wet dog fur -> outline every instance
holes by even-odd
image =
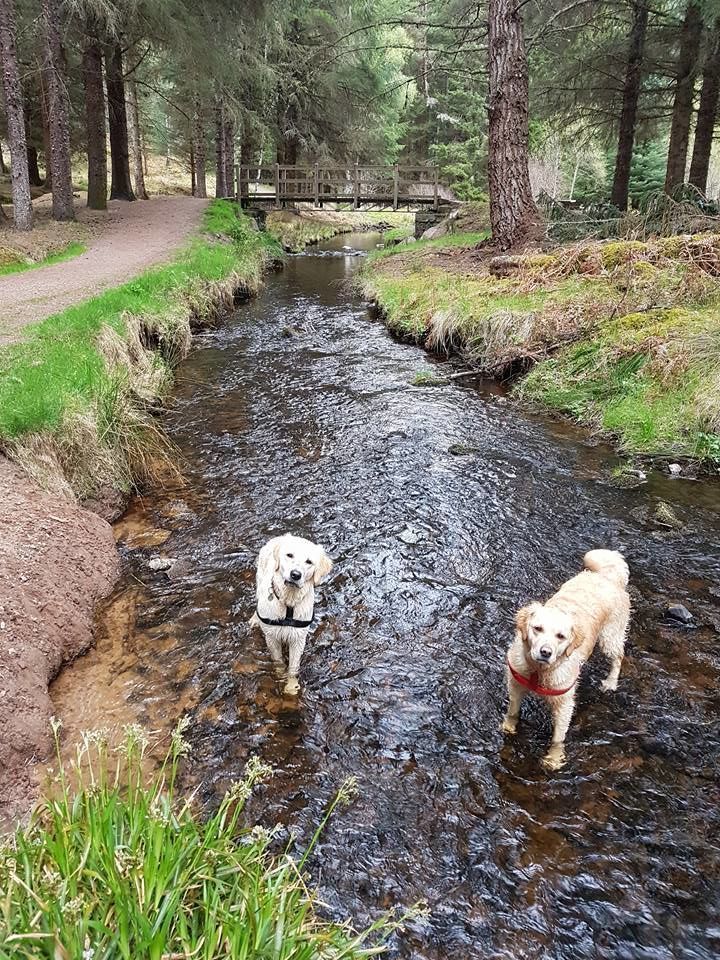
[[[597,644],[610,661],[610,671],[600,687],[605,691],[614,691],[617,687],[630,615],[630,599],[626,589],[629,577],[627,563],[619,552],[607,550],[593,550],[584,555],[584,571],[569,580],[545,603],[534,602],[520,609],[516,616],[514,640],[508,652],[508,661],[517,672],[526,677],[537,674],[537,682],[542,688],[562,690],[570,686],[566,694],[542,696],[551,711],[553,726],[552,742],[543,762],[549,769],[559,769],[565,762],[564,742],[574,709],[577,676]],[[515,680],[506,666],[509,702],[502,728],[508,734],[516,734],[522,700],[529,690]]]
[[[286,673],[282,647],[287,647],[288,655],[287,672],[284,693],[295,696],[299,692],[298,671],[310,627],[277,626],[263,623],[257,615],[274,620],[284,619],[288,608],[293,608],[293,619],[301,621],[310,620],[313,615],[316,586],[323,582],[332,569],[332,562],[322,547],[303,538],[285,534],[269,540],[262,548],[258,556],[256,575],[256,611],[249,622],[259,627],[264,635],[269,652],[279,673]]]

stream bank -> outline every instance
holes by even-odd
[[[594,436],[612,440],[629,457],[652,462],[675,460],[717,475],[720,465],[720,347],[716,318],[720,300],[720,237],[716,233],[669,237],[648,241],[591,241],[514,256],[496,256],[483,235],[458,233],[385,251],[372,257],[362,276],[363,291],[376,303],[389,329],[436,352],[458,355],[481,373],[513,382],[513,394],[518,400],[568,417],[588,428]]]
[[[163,424],[184,459],[184,481],[147,489],[116,526],[124,573],[98,624],[97,648],[62,671],[50,690],[69,745],[83,729],[137,722],[160,739],[184,716],[193,748],[182,782],[206,810],[215,808],[250,756],[258,756],[276,771],[248,806],[248,823],[281,824],[280,847],[292,830],[305,845],[335,789],[350,775],[358,777],[359,797],[327,829],[307,864],[333,917],[351,916],[359,926],[387,907],[426,899],[430,917],[414,920],[396,944],[399,956],[416,960],[479,956],[497,960],[575,960],[592,955],[602,960],[708,960],[717,955],[718,843],[718,599],[720,512],[715,485],[652,474],[634,489],[618,490],[607,481],[619,458],[579,428],[510,406],[497,384],[448,379],[449,365],[391,337],[352,290],[362,250],[373,250],[379,236],[338,237],[296,258],[222,325],[201,334],[179,372]],[[598,656],[581,679],[565,770],[549,774],[539,766],[550,728],[541,704],[527,702],[519,737],[503,739],[504,659],[517,607],[548,594],[578,569],[585,550],[599,545],[622,550],[630,564],[634,614],[619,690],[609,698],[597,689],[605,665]],[[317,621],[302,662],[300,699],[283,697],[261,636],[250,629],[256,552],[269,537],[289,529],[324,544],[337,563],[318,598]],[[665,606],[683,601],[695,617],[687,630],[665,621]],[[683,529],[668,528],[653,519],[659,503],[669,504]],[[413,387],[419,371],[446,379],[442,386]]]
[[[119,573],[119,560],[109,520],[117,518],[138,486],[176,473],[174,454],[155,418],[156,407],[169,395],[176,366],[188,354],[194,334],[215,322],[259,288],[263,271],[278,257],[279,248],[242,218],[238,221],[232,203],[212,202],[205,216],[205,237],[195,239],[179,259],[25,330],[23,340],[0,349],[0,477],[3,505],[3,543],[0,552],[0,659],[7,665],[0,702],[0,765],[3,770],[0,818],[6,824],[25,812],[38,791],[30,762],[48,754],[52,707],[46,689],[62,664],[85,652],[93,642],[94,604],[109,594]]]

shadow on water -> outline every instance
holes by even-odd
[[[153,731],[168,732],[183,711],[192,717],[193,758],[186,780],[210,804],[256,753],[277,770],[248,812],[269,825],[279,820],[305,839],[337,786],[351,773],[359,780],[360,798],[329,826],[310,864],[330,910],[350,913],[360,924],[382,907],[426,898],[431,917],[414,923],[397,944],[400,956],[418,958],[710,958],[720,954],[720,877],[718,626],[720,504],[717,486],[654,476],[639,489],[620,491],[605,481],[615,458],[607,448],[587,445],[581,431],[515,410],[493,385],[410,386],[412,374],[437,362],[391,338],[347,285],[359,262],[346,247],[373,246],[376,236],[343,237],[288,263],[257,300],[239,309],[228,324],[199,338],[179,377],[166,425],[185,460],[185,484],[137,499],[116,529],[126,561],[123,584],[101,619],[97,651],[63,671],[52,692],[69,732],[136,719]],[[505,742],[498,729],[504,705],[503,663],[514,610],[529,598],[542,597],[578,569],[584,551],[597,545],[621,549],[631,565],[635,613],[619,692],[608,697],[597,690],[604,663],[593,662],[582,678],[566,769],[550,776],[538,765],[550,728],[542,707],[526,702],[520,735]],[[261,639],[246,625],[253,608],[253,558],[265,539],[288,529],[323,543],[336,561],[302,665],[303,692],[299,703],[281,696]],[[669,600],[682,600],[697,614],[698,629],[677,631],[662,624],[662,607]],[[670,504],[685,524],[679,533],[659,527],[649,519],[659,498]],[[147,569],[150,556],[176,558],[169,574]],[[453,456],[459,445],[476,451]]]

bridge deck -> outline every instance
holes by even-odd
[[[396,209],[403,204],[431,205],[436,209],[440,200],[453,200],[452,194],[439,182],[438,168],[432,166],[416,167],[401,167],[361,166],[343,167],[318,164],[307,165],[275,165],[271,167],[238,166],[237,171],[237,197],[243,203],[265,201],[279,203],[309,202],[319,206],[325,203],[350,203],[357,208],[364,204],[381,205]]]

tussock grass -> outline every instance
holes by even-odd
[[[187,958],[202,960],[235,960],[266,957],[275,960],[356,960],[382,952],[384,943],[408,916],[387,914],[358,934],[349,925],[322,921],[316,912],[317,898],[308,885],[306,863],[324,826],[335,811],[352,800],[355,785],[347,781],[330,804],[308,848],[301,856],[280,847],[274,830],[242,825],[243,806],[255,787],[273,772],[256,758],[247,763],[243,777],[231,786],[215,813],[203,819],[191,799],[181,799],[177,787],[178,766],[189,748],[183,736],[188,721],[182,721],[174,731],[166,759],[155,776],[146,777],[143,762],[148,743],[142,728],[129,726],[119,750],[112,752],[102,731],[85,734],[71,767],[63,766],[58,748],[58,771],[53,785],[26,827],[20,828],[0,849],[0,958],[7,960],[160,960]],[[59,724],[53,724],[57,743]]]
[[[87,248],[85,244],[80,242],[72,242],[63,249],[55,253],[52,253],[37,261],[25,259],[19,260],[13,260],[0,264],[0,276],[3,276],[64,262],[80,255],[85,252]]]
[[[188,352],[192,328],[209,324],[232,305],[237,291],[252,292],[259,287],[264,266],[280,252],[272,239],[251,229],[246,218],[238,219],[233,204],[217,200],[209,206],[203,227],[213,238],[198,237],[172,262],[26,329],[24,341],[0,349],[0,445],[41,481],[50,482],[49,465],[55,463],[61,468],[54,485],[64,489],[69,485],[82,498],[104,482],[126,491],[137,476],[143,476],[161,444],[147,408],[170,387],[173,366]]]
[[[362,279],[365,294],[379,303],[389,328],[436,351],[458,353],[485,372],[499,377],[530,371],[515,387],[517,397],[567,414],[598,431],[615,437],[628,453],[720,460],[720,343],[717,320],[720,303],[720,235],[704,234],[639,241],[582,242],[551,251],[504,259],[501,270],[491,269],[489,254],[484,261],[467,257],[475,240],[456,235],[369,257]]]
[[[270,213],[267,219],[267,231],[289,252],[301,252],[306,246],[318,243],[343,233],[382,230],[390,224],[398,224],[387,232],[391,234],[394,228],[400,230],[404,236],[412,233],[413,215],[391,212],[376,213],[350,210],[346,211],[300,207],[298,211],[280,211]]]

